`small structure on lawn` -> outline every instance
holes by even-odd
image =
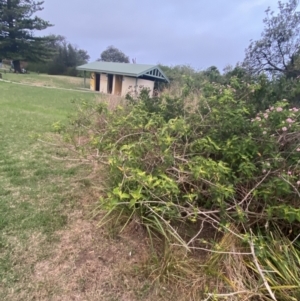
[[[139,94],[142,89],[149,89],[149,95],[152,96],[156,82],[169,82],[169,80],[160,68],[154,65],[134,64],[125,63],[103,62],[96,62],[90,63],[77,67],[77,70],[84,71],[84,79],[86,82],[86,75],[88,71],[90,74],[90,89],[94,91],[98,91],[106,94],[110,94],[124,96],[130,93]]]

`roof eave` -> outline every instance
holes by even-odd
[[[145,74],[141,75],[143,76],[143,75],[153,79],[154,80],[158,80],[164,82],[170,83],[171,82],[167,79],[169,78],[164,78],[158,77],[151,75],[152,76]]]
[[[138,78],[144,76],[145,76],[155,79],[153,80],[158,80],[167,82],[169,83],[170,82],[166,75],[164,73],[158,66],[154,66],[143,71],[144,72],[136,73],[121,72],[115,71],[110,71],[98,69],[90,68],[82,66],[79,66],[75,68],[80,71],[96,72],[99,73],[112,74],[128,76]],[[145,74],[148,72],[154,69],[158,69],[160,71],[164,78],[158,77],[154,75]]]
[[[93,72],[109,74],[124,75],[134,77],[138,77],[138,75],[137,74],[122,72],[113,71],[115,72],[104,70],[102,70],[90,68],[85,68],[77,67],[76,69],[80,71],[84,71]]]

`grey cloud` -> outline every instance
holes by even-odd
[[[258,38],[263,28],[262,20],[264,16],[264,10],[269,6],[276,8],[274,0],[222,0],[210,1],[190,0],[186,1],[178,0],[146,0],[142,1],[132,0],[123,1],[119,0],[86,1],[80,0],[45,0],[45,10],[41,13],[42,17],[54,23],[55,27],[48,29],[47,32],[64,35],[71,42],[88,51],[94,61],[107,46],[114,45],[131,57],[137,58],[138,63],[189,64],[196,68],[206,68],[214,64],[222,69],[228,64],[234,64],[243,59],[245,49],[251,38]]]

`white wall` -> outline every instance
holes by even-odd
[[[150,90],[149,94],[152,98],[154,87],[154,81],[142,79],[138,79],[137,86],[138,84],[137,92],[138,90],[138,92],[144,88],[146,88]]]
[[[100,76],[100,91],[101,93],[105,93],[106,95],[107,91],[107,74],[103,73],[101,73]]]
[[[123,78],[122,91],[122,96],[124,96],[128,93],[135,93],[136,90],[138,94],[143,88],[145,88],[149,89],[150,93],[149,94],[152,98],[154,87],[154,81],[136,78],[132,77],[128,77],[124,76]]]
[[[136,84],[136,78],[124,76],[123,78],[122,87],[122,92],[121,96],[126,96],[127,93],[134,93]]]
[[[130,93],[135,94],[135,92],[139,93],[143,88],[145,88],[149,89],[149,94],[152,98],[154,87],[154,81],[136,78],[134,77],[123,76],[122,89],[121,97],[122,96],[126,96],[126,94]],[[108,84],[107,74],[101,72],[100,77],[100,90],[99,92],[107,94],[107,90]],[[91,90],[95,90],[96,86],[96,76],[94,72],[94,79],[91,79],[90,84],[90,86]],[[114,94],[115,86],[115,74],[113,77],[113,87],[112,94]]]

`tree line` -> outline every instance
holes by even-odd
[[[58,35],[49,36],[48,48],[52,55],[51,59],[44,62],[29,62],[28,67],[30,71],[45,73],[53,75],[64,75],[77,76],[78,72],[75,67],[86,63],[89,61],[90,57],[86,51],[78,48],[67,41],[65,37]]]
[[[90,57],[86,50],[81,49],[68,42],[66,38],[60,35],[56,35],[38,36],[37,33],[53,26],[51,23],[40,18],[35,14],[44,9],[42,5],[45,1],[22,0],[0,0],[0,61],[9,62],[14,72],[21,73],[24,66],[31,71],[46,73],[54,75],[62,74],[76,76],[77,74],[76,66],[84,64],[88,62]],[[108,61],[129,62],[129,58],[114,46],[110,46],[102,52],[99,60]]]
[[[0,59],[11,60],[15,72],[21,72],[21,60],[29,63],[29,68],[33,71],[45,72],[51,74],[61,74],[76,75],[76,66],[86,63],[91,59],[86,50],[80,49],[68,42],[66,38],[60,35],[37,36],[37,33],[54,25],[35,15],[42,10],[44,1],[24,0],[0,0]],[[297,9],[299,0],[289,0],[285,3],[278,2],[279,13],[275,14],[268,7],[264,21],[264,28],[260,39],[251,42],[245,53],[245,59],[235,67],[227,68],[224,73],[232,75],[255,77],[263,74],[269,78],[297,78],[300,74],[300,13]],[[130,63],[129,57],[114,46],[110,46],[100,54],[99,61]],[[188,73],[197,73],[188,66],[177,66],[173,67],[165,67],[171,78]],[[220,81],[222,77],[220,71],[213,66],[201,72],[214,81]]]

